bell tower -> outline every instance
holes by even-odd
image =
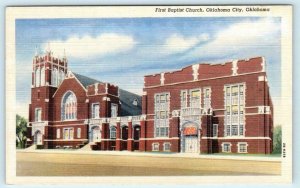
[[[55,92],[64,79],[67,72],[67,68],[68,62],[64,51],[63,58],[54,57],[49,45],[48,43],[47,51],[43,54],[39,54],[37,50],[33,58],[32,67],[32,73],[31,96],[31,103],[29,107],[29,122],[47,122],[53,120],[53,101],[52,97]]]

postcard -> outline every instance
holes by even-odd
[[[6,172],[8,184],[99,183],[122,184],[127,183],[158,184],[182,184],[291,183],[292,179],[292,5],[200,6],[96,6],[6,7]]]

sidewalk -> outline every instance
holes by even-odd
[[[217,159],[239,160],[252,161],[276,161],[280,162],[281,161],[281,157],[259,156],[250,156],[242,155],[244,156],[224,155],[214,155],[193,153],[168,153],[144,152],[114,151],[93,151],[79,150],[81,149],[76,150],[72,150],[48,149],[36,150],[28,149],[20,150],[20,149],[16,151],[19,153],[25,152],[23,153],[47,153],[60,154],[64,154],[95,155],[106,155],[127,156],[135,156],[156,157],[177,158],[190,158]]]

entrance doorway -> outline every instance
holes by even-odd
[[[91,135],[92,138],[91,139],[92,142],[100,142],[101,140],[101,134],[99,126],[96,126],[92,128]]]
[[[36,131],[34,137],[34,144],[37,145],[42,145],[42,133],[40,131]]]
[[[127,146],[128,134],[128,126],[125,125],[121,127],[121,150],[127,150]]]
[[[185,152],[188,153],[197,153],[198,151],[198,137],[196,136],[185,136]]]
[[[186,153],[197,153],[199,152],[200,142],[198,137],[199,135],[198,131],[198,127],[196,124],[192,123],[187,123],[189,124],[185,124],[182,132],[182,136],[183,146],[182,151]]]
[[[140,133],[140,129],[141,129],[139,125],[135,125],[133,128],[133,142],[134,140],[133,145],[133,150],[139,150],[139,145]]]

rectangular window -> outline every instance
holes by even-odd
[[[169,142],[166,142],[165,144],[164,142],[164,146],[163,150],[166,151],[171,151],[171,147],[170,149],[171,145]]]
[[[117,117],[118,107],[118,105],[113,103],[111,105],[111,117]]]
[[[204,109],[210,109],[211,107],[211,88],[204,88]]]
[[[169,133],[169,95],[170,94],[166,93],[155,94],[155,122],[154,120],[155,126],[155,137],[168,137]]]
[[[226,134],[224,135],[229,136],[230,136],[231,132],[230,134],[230,130],[231,126],[230,125],[226,125]]]
[[[77,138],[81,138],[81,128],[77,128]]]
[[[162,94],[161,96],[160,94],[160,102],[162,103],[166,102],[166,95]]]
[[[66,140],[72,140],[73,138],[74,133],[74,129],[72,128],[64,128],[63,131],[63,139]]]
[[[116,127],[111,127],[110,130],[110,139],[116,139]]]
[[[231,135],[234,136],[238,136],[238,125],[231,125]]]
[[[232,86],[231,91],[231,95],[233,96],[237,96],[238,95],[238,91],[239,87],[237,86]]]
[[[42,109],[40,108],[36,108],[35,111],[35,122],[41,122],[41,121],[42,117],[41,119],[42,115]]]
[[[214,137],[218,137],[218,124],[213,124],[213,134],[212,132],[213,136]]]
[[[226,115],[230,115],[230,106],[227,106],[226,109]]]
[[[92,105],[92,117],[93,119],[98,118],[99,118],[100,108],[100,107],[99,103],[95,103],[93,104]]]
[[[245,87],[244,84],[235,84],[231,85],[226,85],[224,88],[225,94],[224,92],[225,97],[224,101],[225,105],[225,116],[224,120],[225,124],[225,136],[244,136],[244,100],[245,102],[244,91]]]
[[[241,153],[247,153],[247,143],[238,143],[238,152]]]
[[[244,135],[244,125],[243,124],[239,126],[239,135]]]
[[[187,106],[187,91],[181,91],[181,108],[186,108]]]
[[[190,107],[195,108],[200,108],[201,106],[201,94],[200,90],[192,90],[190,96]]]
[[[56,136],[58,140],[60,137],[60,129],[57,129],[56,132]]]
[[[222,152],[227,152],[227,153],[231,152],[231,144],[229,143],[223,143],[222,146]]]
[[[153,143],[152,146],[152,151],[159,151],[159,143]]]
[[[230,96],[231,91],[230,87],[226,87],[226,96]]]

